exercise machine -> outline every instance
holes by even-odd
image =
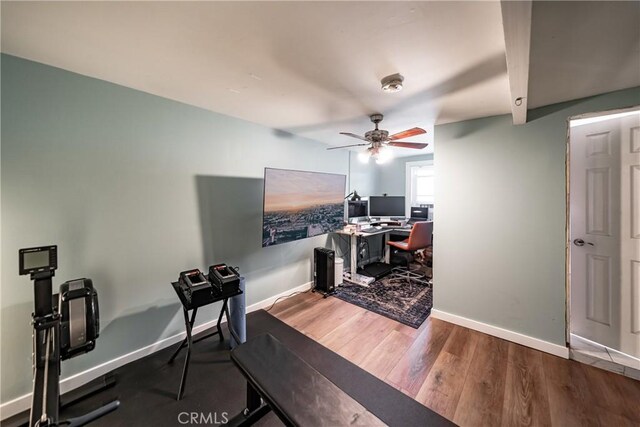
[[[119,401],[114,401],[80,417],[59,421],[60,397],[59,377],[62,361],[93,350],[99,331],[98,297],[91,280],[85,278],[69,281],[61,285],[59,294],[52,295],[52,279],[57,268],[57,245],[19,249],[19,275],[29,275],[34,282],[33,343],[33,369],[34,373],[32,401],[29,422],[29,427],[44,427],[64,425],[75,427],[82,426],[115,410],[119,405]]]

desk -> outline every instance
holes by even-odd
[[[384,234],[384,262],[388,264],[390,261],[390,248],[387,244],[390,233],[406,234],[410,234],[410,229],[399,226],[396,228],[385,228],[370,232],[355,231],[342,229],[335,232],[335,233],[347,236],[350,236],[350,271],[351,277],[354,277],[357,272],[357,254],[358,250],[357,247],[358,237],[366,237]]]
[[[212,295],[211,298],[197,305],[192,305],[185,298],[179,288],[179,282],[172,282],[171,285],[178,296],[182,304],[186,331],[186,336],[169,360],[170,365],[183,348],[187,346],[187,353],[183,369],[177,400],[181,400],[185,391],[186,379],[189,365],[192,346],[193,344],[211,336],[218,335],[220,340],[223,341],[224,337],[221,327],[222,316],[225,315],[227,320],[227,325],[230,333],[237,343],[242,343],[233,328],[229,313],[228,304],[228,300],[233,297],[242,294],[241,289],[236,292],[219,295]],[[192,330],[194,325],[197,312],[200,307],[221,301],[224,301],[219,315],[215,331],[199,338],[195,340],[192,339]],[[192,310],[191,319],[188,312]]]

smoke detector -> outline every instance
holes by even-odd
[[[381,86],[383,91],[391,93],[400,91],[403,87],[403,83],[404,77],[398,73],[384,77],[381,81]]]

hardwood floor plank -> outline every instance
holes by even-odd
[[[274,316],[293,327],[296,327],[293,325],[314,317],[320,310],[333,302],[333,299],[324,299],[319,295],[314,293],[311,299],[303,301],[299,304],[280,311],[275,308],[280,304],[277,304],[274,308]],[[303,297],[299,295],[284,301],[293,304],[294,301],[299,301]],[[290,302],[289,300],[295,300]]]
[[[640,382],[586,365],[553,356],[436,319],[428,318],[420,328],[414,329],[335,298],[324,299],[318,294],[301,294],[282,301],[275,306],[272,313],[285,322],[310,336],[334,351],[462,426],[517,426],[522,425],[591,426],[640,426]]]
[[[624,407],[625,408],[622,414],[640,426],[640,381],[629,378],[624,376],[613,374],[613,378],[615,378],[616,386],[620,390]]]
[[[590,379],[590,384],[597,398],[596,405],[604,411],[624,417],[640,425],[640,382],[611,372],[596,368],[591,366],[583,365],[583,369]]]
[[[501,425],[502,411],[505,389],[508,354],[508,342],[485,334],[478,333],[478,343],[471,362],[467,376],[456,410],[453,421],[462,426],[496,426]]]
[[[340,303],[334,298],[322,298],[320,297],[310,308],[299,311],[292,311],[289,313],[283,312],[279,318],[291,326],[301,331],[303,330],[302,328],[315,322],[319,319],[324,319],[324,316]]]
[[[309,291],[282,300],[277,302],[269,311],[269,313],[277,317],[281,314],[288,310],[296,310],[300,311],[311,307],[313,303],[321,297],[319,294],[313,293]]]
[[[338,303],[334,303],[318,314],[322,320],[318,322],[313,319],[309,322],[301,324],[298,329],[318,341],[337,328],[347,322],[358,314],[364,314],[366,310],[357,306],[345,305]],[[330,297],[329,299],[338,300],[336,298]]]
[[[342,356],[359,366],[369,353],[394,330],[397,322],[379,315],[375,315],[369,326],[365,329],[361,330],[359,334],[353,339],[335,351]]]
[[[502,419],[502,426],[547,426],[551,424],[547,387],[542,365],[541,352],[513,343],[509,343],[508,358]]]
[[[407,351],[413,340],[408,336],[393,329],[365,358],[359,366],[383,380],[394,367],[405,352]]]
[[[459,399],[466,379],[470,363],[470,359],[463,359],[445,351],[441,351],[434,365],[430,371],[424,383],[417,394],[415,399],[426,406],[451,420],[454,418]]]
[[[444,351],[459,357],[464,360],[470,360],[475,352],[480,333],[460,326],[453,327],[453,329],[443,348]]]
[[[415,397],[422,386],[425,380],[454,327],[452,324],[435,319],[428,318],[425,322],[425,328],[387,377],[387,380],[399,388],[406,390],[410,396]]]
[[[605,427],[611,426],[620,427],[638,427],[639,423],[623,416],[622,415],[608,412],[609,411],[600,410],[597,414],[598,425]]]
[[[410,326],[398,323],[395,329],[399,332],[403,333],[413,338],[415,338],[425,330],[428,326],[430,319],[431,318],[427,318],[418,328],[414,328]]]
[[[346,322],[336,328],[319,340],[320,343],[331,350],[336,351],[341,348],[362,333],[372,321],[375,314],[368,311],[364,310],[356,314]]]
[[[563,359],[549,354],[541,354],[548,392],[551,421],[553,425],[570,426],[580,426],[599,425],[598,419],[597,398],[593,393],[587,382],[585,374],[581,364]]]

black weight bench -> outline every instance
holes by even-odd
[[[267,334],[256,337],[232,351],[231,358],[234,363],[241,371],[247,380],[247,410],[235,420],[238,425],[250,425],[272,409],[286,426],[312,426],[316,425],[337,426],[384,426],[385,424],[356,401],[292,352],[271,335]],[[265,403],[260,402],[261,396]]]
[[[260,325],[250,336],[249,340],[231,352],[231,359],[247,381],[247,402],[245,410],[230,420],[229,426],[250,426],[272,410],[286,426],[373,426],[386,425],[407,427],[418,426],[450,426],[454,424],[334,353],[263,311],[249,314],[249,324]]]

